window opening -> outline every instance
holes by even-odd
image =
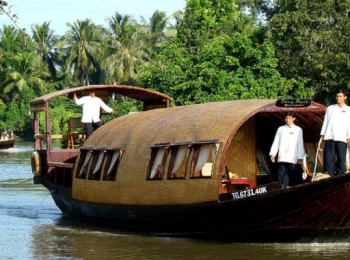
[[[85,178],[87,173],[87,167],[92,154],[93,147],[85,147],[80,149],[80,153],[79,157],[78,166],[76,170],[76,177],[79,178]]]
[[[163,143],[159,144],[156,144],[156,146],[150,148],[152,149],[150,162],[149,164],[149,168],[147,176],[147,179],[155,179],[159,180],[162,179],[166,168],[168,169],[170,163],[169,151],[169,147],[170,143]]]
[[[101,166],[106,153],[106,148],[95,148],[97,149],[93,151],[93,155],[88,168],[89,178],[90,179],[96,180],[100,180],[101,170]]]
[[[212,175],[212,172],[213,164],[215,160],[216,153],[219,148],[220,143],[206,143],[201,145],[195,144],[193,146],[193,151],[191,159],[190,176],[190,178],[196,178],[200,177],[202,178],[209,177],[209,179]]]
[[[101,172],[103,172],[103,180],[115,180],[119,163],[124,152],[125,148],[126,147],[116,147],[108,149],[107,149],[102,163],[102,167]]]
[[[99,151],[93,150],[91,153],[91,157],[88,162],[86,169],[86,174],[88,177],[88,179],[92,179],[92,174],[93,170],[95,167],[98,159]]]
[[[156,179],[157,180],[163,179],[164,173],[166,173],[168,179],[178,179],[176,178],[184,179],[187,175],[191,178],[211,178],[213,166],[216,154],[220,146],[219,140],[217,138],[212,140],[203,140],[195,142],[190,141],[185,141],[173,143],[165,143],[157,144],[150,149],[152,149],[150,161],[148,169],[147,179],[150,180]]]
[[[186,166],[186,164],[189,153],[190,150],[188,145],[182,145],[178,146],[174,146],[170,147],[171,151],[171,157],[168,174],[168,179],[181,178],[185,178]]]

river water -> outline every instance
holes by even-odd
[[[0,150],[0,259],[136,259],[227,259],[259,259],[263,260],[286,259],[350,259],[350,243],[295,243],[233,243],[214,241],[178,238],[160,237],[144,234],[129,232],[106,226],[96,225],[89,223],[80,222],[64,217],[55,205],[47,190],[40,185],[33,185],[30,161],[32,143],[16,143],[13,149]]]

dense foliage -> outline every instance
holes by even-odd
[[[125,15],[115,12],[109,19],[108,28],[96,25],[90,19],[78,20],[67,24],[67,32],[63,35],[56,35],[49,22],[33,25],[30,35],[22,29],[3,1],[0,1],[0,14],[14,21],[12,26],[3,25],[0,32],[0,130],[14,130],[16,135],[25,138],[30,138],[31,124],[28,101],[43,94],[66,88],[92,84],[125,84],[154,89],[174,97],[174,105],[182,105],[222,100],[288,97],[306,97],[327,104],[333,100],[334,90],[340,87],[348,88],[349,54],[349,19],[350,1],[323,0],[319,1],[283,0],[188,0],[185,10],[176,11],[171,18],[161,11],[155,11],[149,20],[142,18],[136,21],[130,13]],[[51,104],[54,117],[52,124],[53,130],[64,132],[68,117],[80,115],[80,108],[76,106],[67,98],[63,98]],[[117,97],[109,103],[120,115],[142,109],[140,104],[122,97]]]
[[[178,28],[177,36],[173,42],[163,44],[154,64],[142,68],[137,81],[142,85],[151,86],[176,98],[175,103],[179,105],[231,99],[271,98],[296,96],[301,97],[310,97],[312,93],[307,89],[303,87],[303,83],[295,80],[282,77],[277,69],[278,61],[275,55],[274,47],[267,37],[264,27],[259,27],[254,24],[252,19],[241,11],[231,0],[212,1],[206,0],[188,1],[183,19]]]

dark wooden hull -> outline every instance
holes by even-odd
[[[56,187],[42,179],[41,183],[49,189],[56,204],[64,214],[71,216],[115,225],[160,234],[182,236],[195,236],[244,241],[328,241],[339,241],[348,237],[350,232],[350,174],[342,175],[285,189],[277,190],[248,198],[190,205],[170,205],[160,206],[138,205],[114,205],[96,204],[70,199],[70,190]]]
[[[0,149],[4,149],[13,148],[15,141],[15,139],[11,139],[7,140],[1,140],[0,143]]]

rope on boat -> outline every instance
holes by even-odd
[[[316,175],[317,161],[319,151],[322,151],[321,147],[322,141],[323,140],[322,137],[321,137],[318,143],[317,149],[316,151],[315,162],[314,167],[314,171],[312,175],[312,179],[311,182],[313,182]]]

